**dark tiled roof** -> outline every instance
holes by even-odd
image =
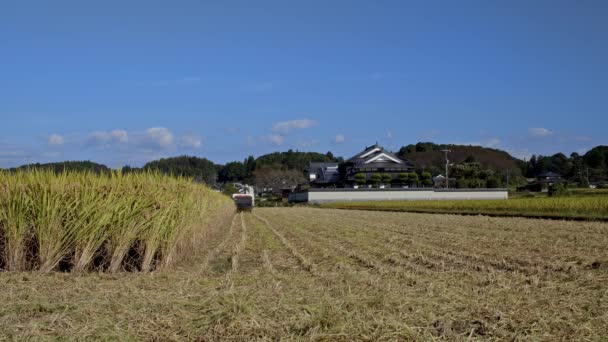
[[[337,182],[341,179],[337,168],[339,165],[339,163],[313,163],[311,162],[309,166],[309,172],[317,175],[317,179],[313,183],[326,183]]]
[[[551,171],[547,172],[545,172],[538,175],[538,177],[561,177],[563,176],[559,174]]]
[[[315,171],[322,168],[331,167],[336,167],[340,164],[336,162],[311,162],[309,165],[309,171]]]
[[[411,168],[413,166],[409,161],[399,157],[393,153],[386,150],[382,147],[376,144],[374,144],[363,151],[359,153],[347,160],[347,162],[351,162],[357,167],[364,167],[368,165],[376,167],[387,167],[399,165],[403,167]],[[381,154],[383,154],[391,158],[402,162],[398,164],[387,161],[373,162],[366,164],[365,162]]]

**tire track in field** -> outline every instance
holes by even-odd
[[[375,229],[373,239],[379,242],[388,241],[388,243],[381,244],[387,253],[383,253],[384,250],[380,250],[369,248],[375,244],[363,243],[362,241],[370,237],[363,233],[370,233],[364,229],[354,227],[350,225],[340,225],[332,221],[323,221],[324,228],[335,228],[333,229],[322,229],[314,225],[309,226],[316,234],[320,234],[328,238],[338,240],[345,244],[349,245],[350,249],[359,249],[365,251],[372,256],[365,256],[361,253],[349,253],[353,258],[361,260],[363,264],[376,266],[380,270],[384,264],[406,267],[413,269],[420,273],[428,274],[432,272],[441,272],[449,270],[459,271],[470,270],[481,272],[485,270],[479,268],[478,265],[473,265],[461,260],[457,260],[453,257],[440,257],[442,252],[435,250],[441,248],[437,246],[430,246],[428,250],[419,248],[424,246],[417,244],[410,247],[416,250],[413,254],[405,251],[401,248],[393,246],[395,241],[403,240],[403,238],[394,235],[386,234],[386,229]],[[326,232],[336,232],[340,229],[345,230],[356,235],[354,236],[347,236],[344,234],[329,234]],[[406,239],[405,242],[410,244],[410,240]]]
[[[241,218],[241,214],[235,214],[228,234],[226,238],[213,252],[208,259],[209,259],[206,265],[206,270],[216,274],[223,274],[227,275],[232,272],[233,267],[238,269],[238,254],[242,250],[241,244],[244,244],[243,237],[243,222],[238,222]]]
[[[463,245],[464,241],[452,241],[453,243],[447,246],[442,246],[434,244],[425,244],[417,239],[428,241],[428,239],[441,240],[434,236],[416,236],[416,241],[398,236],[391,236],[385,232],[393,230],[377,226],[364,224],[364,226],[374,229],[376,237],[379,241],[386,239],[390,242],[383,244],[390,254],[380,258],[383,262],[412,268],[418,265],[431,271],[436,272],[454,271],[459,272],[469,271],[484,274],[496,272],[515,275],[519,278],[527,278],[540,275],[550,277],[571,278],[571,274],[578,271],[572,263],[555,265],[545,262],[539,261],[532,263],[528,260],[522,260],[518,258],[504,257],[497,260],[495,255],[490,255],[483,249],[482,256],[466,252],[475,247],[476,243]],[[363,229],[354,227],[349,224],[337,226],[332,220],[326,221],[324,225],[336,228],[346,229],[360,236]],[[378,254],[378,251],[369,249],[368,243],[361,247],[359,237],[355,238],[359,248],[364,248],[374,254]],[[403,244],[395,244],[396,240],[408,245],[408,249],[415,251],[409,252],[403,248]],[[336,237],[353,244],[353,240],[341,235]],[[327,228],[318,231],[327,235]],[[327,215],[321,215],[321,220],[325,220]],[[443,235],[443,231],[437,233]],[[356,221],[360,226],[361,222]]]
[[[371,272],[380,275],[385,275],[391,272],[380,262],[373,257],[358,250],[351,245],[347,247],[343,246],[344,242],[340,239],[334,236],[323,235],[330,238],[324,240],[319,234],[315,234],[299,225],[302,222],[306,222],[306,220],[301,220],[291,221],[282,216],[281,218],[288,222],[289,231],[298,231],[298,237],[300,241],[308,241],[311,248],[322,253],[324,257],[322,258],[332,265],[324,271],[348,271],[354,274],[361,272]],[[410,283],[409,275],[401,274],[400,277]],[[327,246],[329,240],[332,246]]]
[[[477,246],[484,246],[496,241],[496,238],[486,237],[476,237],[474,242],[463,240],[463,233],[455,233],[442,229],[429,234],[404,234],[415,237],[415,239],[406,239],[398,237],[390,237],[391,242],[387,246],[393,245],[400,248],[390,248],[409,260],[413,260],[429,268],[439,268],[443,270],[455,269],[453,270],[464,269],[480,272],[502,272],[521,273],[527,276],[542,274],[571,273],[575,271],[574,263],[557,265],[541,260],[536,260],[533,264],[528,260],[515,257],[497,255],[487,248],[478,249]],[[383,232],[389,231],[401,234],[405,233],[397,229],[392,229],[365,222],[354,221],[360,225]],[[385,225],[405,229],[409,228],[403,224],[387,224]],[[416,253],[409,253],[402,249],[406,243],[410,249],[415,249]],[[344,220],[353,222],[353,217],[341,219]],[[445,243],[440,245],[435,242],[441,241]],[[352,229],[351,225],[347,225],[347,229]],[[395,244],[396,240],[403,243]],[[471,227],[461,227],[465,230]],[[441,234],[441,239],[436,236]],[[482,228],[472,228],[477,230]],[[446,240],[449,244],[445,245]],[[466,238],[470,240],[471,236]]]
[[[330,241],[336,243],[331,246],[340,251],[340,253],[355,261],[357,266],[367,269],[371,269],[380,274],[384,274],[389,273],[388,267],[400,272],[400,267],[406,267],[415,273],[420,274],[428,274],[432,273],[432,268],[427,265],[405,261],[401,261],[393,255],[385,254],[379,258],[380,251],[368,248],[374,244],[369,244],[369,236],[355,238],[356,241],[336,232],[345,227],[334,223],[324,221],[321,228],[310,224],[305,227],[299,227],[298,222],[307,222],[306,217],[302,217],[302,219],[291,221],[292,227],[296,227],[299,231],[306,235],[308,239],[314,240],[321,244]],[[290,215],[288,221],[299,215]],[[354,229],[360,236],[361,229]],[[410,276],[404,275],[407,279]],[[325,229],[330,227],[335,229]],[[333,234],[328,234],[328,232],[333,232]]]
[[[402,213],[382,214],[382,226],[361,218],[375,215],[368,213],[353,212],[353,215],[343,216],[341,220],[380,230],[389,230],[399,233],[399,230],[414,232],[412,243],[419,248],[427,247],[430,252],[450,261],[465,265],[470,262],[483,263],[485,267],[513,272],[518,271],[529,275],[551,273],[569,277],[569,273],[580,271],[589,261],[584,258],[573,256],[573,252],[564,255],[563,251],[580,245],[580,240],[597,233],[606,233],[606,226],[590,223],[585,224],[568,222],[555,223],[559,230],[536,230],[529,219],[497,219],[483,216],[464,219],[460,217],[446,216],[433,216],[435,222],[404,224],[402,219],[410,217],[421,217]],[[596,250],[603,251],[602,241],[596,238],[591,241]],[[314,215],[326,217],[334,212],[330,211],[314,210]],[[519,233],[534,232],[533,237]],[[555,248],[555,240],[560,243],[560,249]],[[581,237],[581,232],[591,233]],[[547,247],[551,247],[547,254]]]
[[[233,233],[234,229],[235,221],[238,214],[236,212],[233,216],[229,229],[227,233],[219,244],[207,254],[207,255],[201,266],[201,269],[203,272],[207,270],[212,260],[216,258],[217,256],[225,247]]]
[[[235,246],[232,252],[231,259],[231,269],[230,273],[235,273],[238,271],[239,263],[239,258],[241,254],[245,247],[247,239],[247,227],[244,221],[243,214],[242,212],[239,214],[241,223],[240,238],[239,242]]]
[[[269,255],[269,251],[266,249],[265,248],[262,252],[262,256],[264,268],[273,275],[275,275],[278,273],[277,272],[272,263]]]
[[[327,267],[317,267],[315,275],[327,284],[340,284],[350,291],[352,285],[360,289],[365,288],[381,297],[394,295],[396,290],[403,291],[407,288],[413,286],[419,281],[413,273],[397,269],[390,270],[382,264],[365,255],[358,254],[356,249],[350,249],[337,244],[335,240],[324,239],[288,220],[282,214],[273,215],[273,219],[283,220],[285,230],[292,232],[297,232],[297,241],[308,241],[307,247],[301,247],[307,250],[311,248],[323,255],[323,259],[332,265]],[[326,247],[329,241],[331,246]]]
[[[290,222],[287,228],[285,226],[285,232],[292,236],[288,239],[295,241],[300,246],[294,247],[308,252],[313,255],[316,254],[321,254],[316,260],[310,262],[316,265],[315,266],[319,272],[321,268],[326,269],[322,265],[329,263],[335,267],[328,266],[328,270],[336,267],[343,268],[348,266],[339,260],[348,259],[344,253],[335,254],[335,246],[331,246],[331,252],[329,247],[325,247],[327,241],[321,241],[315,236],[311,236],[309,232],[301,229],[295,224]],[[267,218],[261,216],[260,218],[270,222]],[[284,226],[280,224],[276,224],[275,227]],[[285,235],[277,230],[278,234]],[[285,220],[285,222],[289,222],[289,220]],[[299,234],[295,234],[296,230]],[[269,223],[272,225],[276,223]]]
[[[260,216],[253,212],[254,217],[263,222],[268,229],[272,232],[299,262],[303,269],[311,273],[315,273],[315,264],[302,255],[286,238],[273,227],[268,220]]]

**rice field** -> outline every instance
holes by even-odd
[[[235,210],[229,199],[189,180],[169,177],[154,173],[134,174],[124,174],[117,172],[107,175],[65,172],[58,174],[47,171],[34,170],[30,172],[0,172],[0,270],[17,271],[70,271],[74,272],[97,271],[114,272],[124,270],[149,271],[167,266],[191,256],[203,238],[208,225],[220,224]]]
[[[435,201],[377,201],[355,202],[337,202],[321,204],[321,207],[339,209],[357,209],[389,211],[422,212],[435,213],[476,214],[526,217],[549,218],[587,219],[592,220],[608,220],[608,196],[587,196],[583,197],[555,197],[533,198],[519,198],[504,200],[457,200]]]
[[[8,339],[87,339],[241,341],[245,340],[348,341],[521,340],[604,341],[608,333],[608,223],[513,218],[326,209],[295,207],[291,208],[256,208],[253,212],[233,214],[225,224],[210,226],[196,256],[187,262],[150,272],[86,273],[76,276],[70,273],[0,272],[0,335]]]

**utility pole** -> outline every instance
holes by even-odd
[[[449,183],[448,166],[449,166],[448,153],[452,151],[447,148],[441,151],[445,153],[446,166],[445,164],[446,182],[446,189],[450,188],[449,187]]]

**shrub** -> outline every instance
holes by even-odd
[[[549,186],[548,193],[549,196],[562,196],[566,194],[567,194],[567,184],[562,182],[558,183],[555,183]]]

